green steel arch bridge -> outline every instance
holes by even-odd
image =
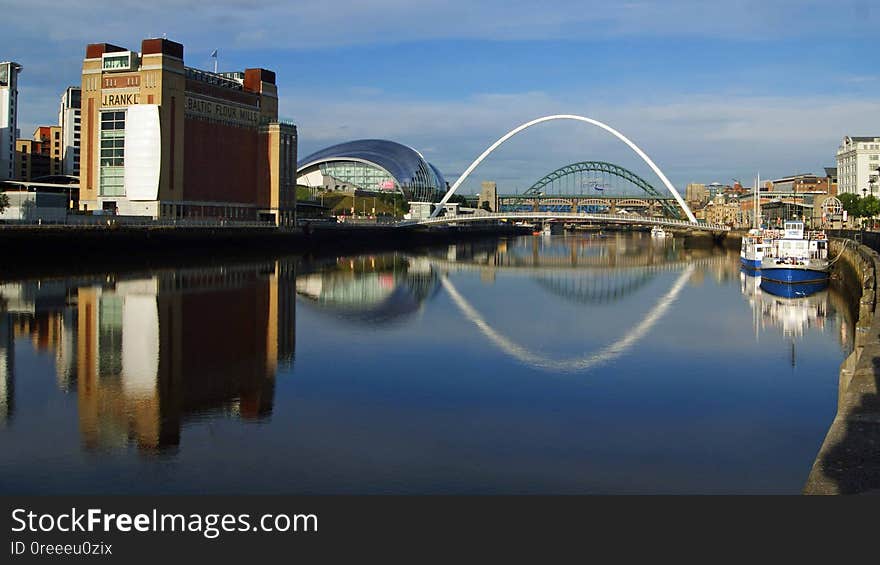
[[[681,219],[681,209],[672,195],[664,195],[649,182],[637,174],[619,165],[603,161],[583,161],[566,165],[549,173],[531,185],[524,193],[513,195],[507,194],[499,195],[500,211],[530,211],[584,212],[606,210],[613,214],[622,208],[636,209],[648,216],[662,215],[674,219]]]

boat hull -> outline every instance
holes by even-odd
[[[741,264],[748,269],[753,270],[757,270],[761,269],[762,264],[762,260],[752,259],[748,259],[744,257],[741,257]]]
[[[766,265],[761,267],[761,272],[762,280],[768,280],[776,283],[789,284],[827,283],[830,273],[826,270],[821,270],[780,266],[767,267]]]

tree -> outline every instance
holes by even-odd
[[[860,210],[863,217],[872,218],[872,224],[874,223],[873,218],[880,214],[880,200],[871,194],[863,198],[860,204]]]
[[[854,193],[844,193],[839,195],[839,200],[840,200],[844,210],[852,217],[861,217],[861,197]]]

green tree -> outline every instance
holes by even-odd
[[[2,214],[9,206],[10,205],[8,197],[5,193],[0,193],[0,214]]]
[[[842,204],[844,210],[852,217],[861,217],[861,197],[853,193],[843,193],[838,197]]]
[[[872,195],[869,195],[861,200],[860,209],[864,217],[873,217],[880,214],[880,199]]]

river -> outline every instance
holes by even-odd
[[[834,288],[795,301],[772,296],[739,269],[737,252],[685,248],[680,240],[653,241],[644,233],[576,233],[478,242],[425,250],[314,258],[296,257],[111,271],[0,282],[0,492],[8,494],[169,493],[800,493],[836,409],[839,365],[852,349],[853,324],[847,300]]]

